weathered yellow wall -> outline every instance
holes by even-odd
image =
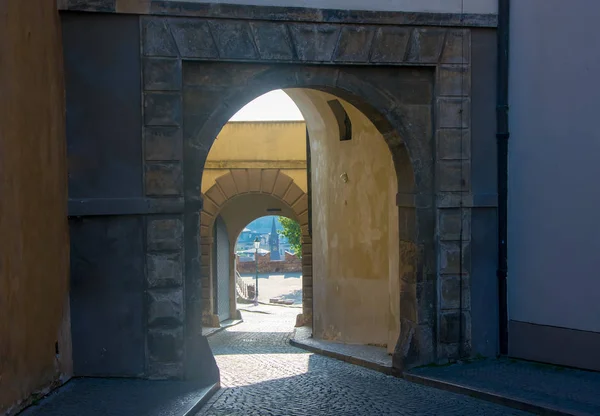
[[[399,306],[397,291],[398,287],[398,263],[397,210],[395,203],[397,181],[391,154],[383,138],[372,123],[357,109],[340,99],[352,121],[353,136],[351,141],[340,142],[337,124],[326,102],[336,98],[326,93],[308,90],[289,90],[288,92],[304,114],[311,138],[313,259],[314,333],[316,337],[351,343],[389,345],[389,350],[394,347],[398,336]],[[344,182],[340,176],[346,172],[349,182]]]
[[[0,246],[0,414],[16,411],[32,393],[42,391],[57,381],[61,373],[67,376],[70,372],[70,338],[67,306],[68,292],[68,243],[65,133],[64,128],[64,93],[60,28],[55,2],[50,0],[5,0],[0,3],[0,231],[2,238]],[[58,340],[61,358],[55,357],[55,344]]]
[[[215,182],[216,178],[226,173],[228,169],[251,168],[276,168],[292,178],[301,189],[306,192],[307,188],[306,165],[306,124],[302,121],[284,121],[278,122],[260,121],[258,122],[230,122],[225,125],[210,150],[203,175],[202,184],[202,193],[206,192]]]

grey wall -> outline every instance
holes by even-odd
[[[471,82],[472,94],[471,162],[472,180],[472,190],[477,202],[471,213],[471,274],[470,279],[471,299],[472,341],[473,353],[488,356],[495,356],[498,352],[498,297],[496,271],[497,263],[497,208],[493,202],[497,192],[495,119],[496,87],[496,29],[474,29],[471,36],[472,76]]]
[[[143,220],[132,216],[120,217],[99,217],[70,220],[71,234],[71,315],[73,349],[74,374],[78,376],[137,376],[143,374],[145,362],[144,299],[144,271]]]
[[[144,222],[142,217],[117,215],[124,212],[121,204],[134,204],[143,195],[142,178],[141,101],[139,42],[139,25],[137,17],[65,13],[61,15],[65,66],[67,115],[66,122],[69,171],[69,207],[71,216],[77,210],[76,217],[70,217],[71,249],[71,312],[74,371],[77,376],[102,375],[135,376],[144,374],[145,358],[145,277]],[[103,215],[108,211],[115,215]]]
[[[475,13],[492,14],[497,12],[497,0],[373,0],[369,1],[359,0],[252,0],[183,0],[198,3],[221,3],[272,6],[305,7],[331,9],[342,9],[392,11],[427,12],[460,13],[462,9],[466,13]]]
[[[122,198],[142,195],[141,103],[140,92],[139,36],[137,17],[90,14],[62,13],[64,55],[66,76],[67,120],[67,135],[69,174],[69,198]]]
[[[510,85],[510,126],[512,134],[509,146],[509,319],[517,321],[600,332],[600,280],[597,275],[600,268],[600,193],[598,189],[600,144],[598,125],[598,98],[600,94],[600,51],[597,32],[600,2],[585,0],[520,0],[512,2],[511,22]]]

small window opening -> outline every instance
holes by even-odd
[[[350,119],[343,106],[338,100],[329,100],[328,104],[336,118],[338,124],[339,130],[340,141],[348,141],[352,139],[352,127]]]

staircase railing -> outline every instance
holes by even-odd
[[[242,278],[239,272],[236,269],[235,273],[236,289],[237,296],[239,301],[246,302],[253,302],[255,294],[254,285],[250,285],[245,282]]]

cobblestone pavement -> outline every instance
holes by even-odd
[[[263,306],[260,313],[242,312],[244,323],[230,328],[211,336],[209,340],[221,372],[222,388],[196,416],[268,415],[285,416],[350,415],[354,416],[401,415],[525,415],[526,413],[467,397],[415,384],[361,367],[307,352],[288,345],[297,309],[272,306]]]

